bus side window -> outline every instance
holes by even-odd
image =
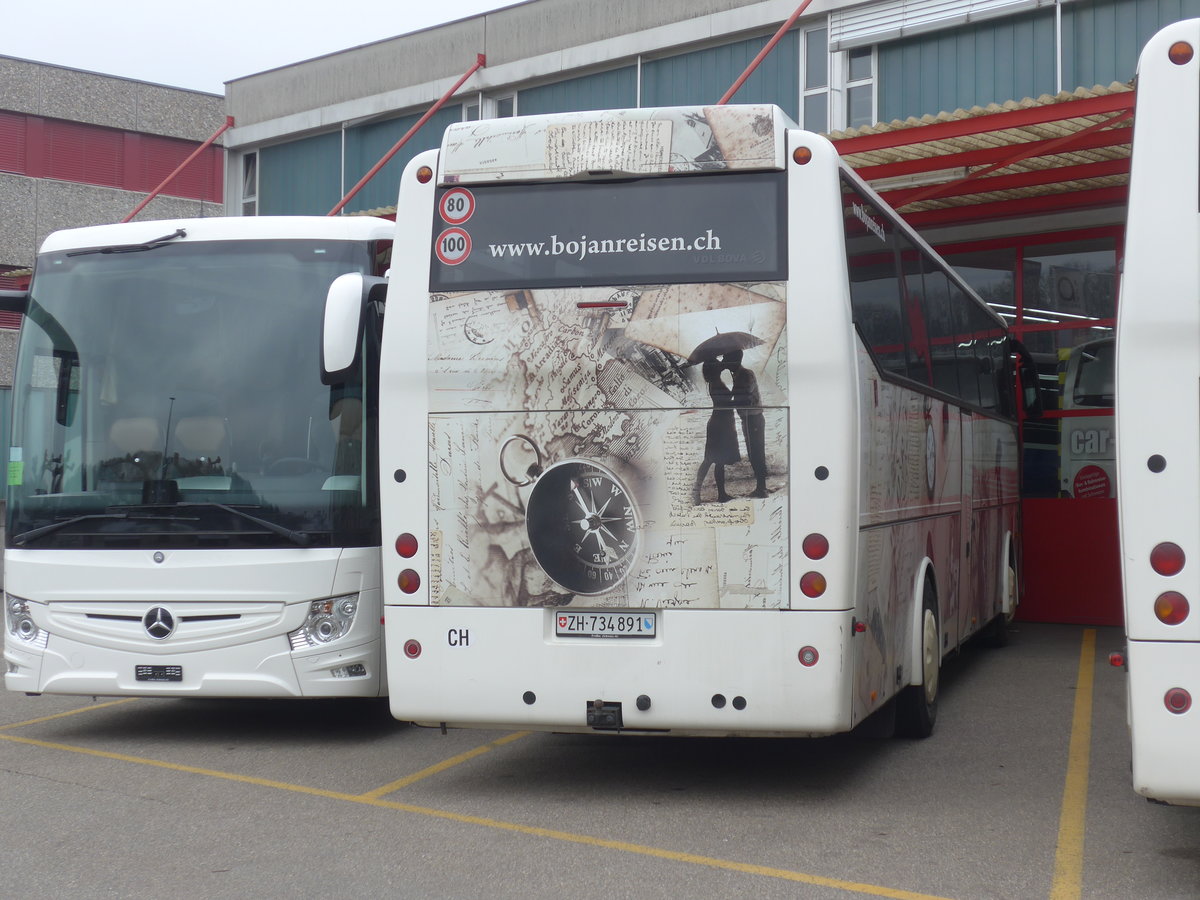
[[[898,234],[892,234],[897,250],[897,262],[901,275],[900,284],[905,325],[906,346],[909,378],[923,385],[933,384],[928,323],[925,312],[925,290],[922,273],[922,256],[906,238]]]
[[[979,366],[976,358],[975,345],[971,330],[974,305],[958,285],[950,280],[949,285],[955,340],[955,353],[956,367],[959,373],[959,394],[965,403],[975,406],[981,405],[979,378]]]
[[[971,307],[969,313],[972,326],[971,333],[974,345],[981,407],[987,410],[999,410],[999,386],[1007,370],[1005,355],[1006,340],[1003,331],[983,308]]]
[[[958,330],[951,304],[950,284],[945,272],[929,266],[924,275],[925,301],[925,318],[928,331],[933,387],[955,397],[961,396],[957,358]]]
[[[900,304],[899,286],[891,253],[857,257],[849,259],[850,285],[853,319],[881,369],[892,374],[908,377],[906,338]]]

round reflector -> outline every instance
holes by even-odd
[[[798,659],[801,664],[806,667],[812,667],[819,661],[819,654],[815,647],[810,646],[806,646],[801,648],[798,654]]]
[[[808,597],[815,598],[823,595],[827,588],[827,583],[825,578],[822,574],[815,572],[807,572],[800,578],[800,587],[803,593]]]
[[[827,555],[829,548],[828,540],[821,534],[814,533],[806,536],[802,542],[802,547],[803,551],[808,558],[815,560],[823,559]]]
[[[419,183],[424,184],[428,183],[433,178],[433,170],[427,166],[422,166],[417,170],[416,177]]]
[[[1150,563],[1155,572],[1164,576],[1172,576],[1178,574],[1185,565],[1185,554],[1181,547],[1171,542],[1163,542],[1154,547],[1150,556]]]
[[[1154,610],[1156,617],[1166,625],[1177,625],[1181,623],[1188,617],[1190,610],[1190,605],[1186,597],[1176,591],[1168,591],[1160,595],[1155,601]]]
[[[797,147],[793,152],[792,156],[795,163],[799,165],[806,165],[812,160],[813,156],[811,149],[804,147]]]
[[[422,649],[420,642],[414,639],[409,639],[404,643],[403,648],[404,654],[411,659],[415,659],[421,655]]]
[[[404,533],[397,538],[395,544],[396,550],[399,555],[405,558],[410,558],[416,554],[418,547],[418,543],[415,536],[409,533]]]
[[[402,592],[409,594],[416,592],[420,588],[421,580],[419,575],[415,570],[407,569],[401,572],[398,578],[398,585]]]
[[[1192,702],[1189,692],[1181,688],[1173,688],[1166,693],[1163,700],[1168,711],[1174,714],[1183,714],[1189,710]]]
[[[1190,43],[1183,41],[1177,41],[1171,45],[1168,51],[1168,56],[1171,62],[1177,65],[1183,65],[1189,62],[1193,58],[1194,50]]]

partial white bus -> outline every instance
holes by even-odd
[[[31,693],[221,697],[377,696],[386,689],[382,655],[375,413],[379,329],[374,322],[352,341],[351,360],[323,383],[321,333],[327,290],[338,275],[380,275],[393,224],[373,218],[255,217],[137,222],[56,232],[41,247],[28,295],[5,298],[25,313],[19,341],[7,475],[7,537],[4,574],[6,688]]]
[[[1130,192],[1116,350],[1118,500],[1127,644],[1129,719],[1132,741],[1132,771],[1134,790],[1150,798],[1181,804],[1200,804],[1200,709],[1192,706],[1200,697],[1200,614],[1191,614],[1190,605],[1200,599],[1200,411],[1196,393],[1200,379],[1200,177],[1200,58],[1200,19],[1168,25],[1147,43],[1139,60]]]
[[[825,138],[799,130],[774,106],[624,110],[476,122],[448,128],[441,149],[418,156],[403,174],[388,306],[412,310],[404,328],[388,327],[381,366],[385,629],[393,716],[422,723],[706,735],[816,735],[847,731],[895,698],[900,732],[924,736],[934,727],[941,659],[990,624],[1000,629],[1016,607],[1018,462],[1012,345],[1002,322],[844,165]]]

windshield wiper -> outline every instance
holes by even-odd
[[[22,545],[32,540],[78,523],[89,520],[133,519],[140,520],[171,520],[171,516],[154,516],[140,515],[136,516],[125,513],[109,513],[79,515],[20,533],[12,538],[13,545]]]
[[[136,507],[140,509],[152,509],[163,514],[176,509],[216,509],[233,515],[283,537],[300,547],[310,546],[310,538],[308,534],[302,533],[254,515],[236,507],[209,501],[196,501],[194,502],[182,502],[159,505]],[[151,517],[169,519],[176,518],[168,514]]]
[[[68,252],[65,256],[70,257],[93,254],[106,254],[136,252],[154,249],[168,242],[181,237],[186,237],[186,232],[182,227],[172,233],[143,243],[119,245],[86,249]]]

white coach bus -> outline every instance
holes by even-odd
[[[374,438],[379,328],[372,318],[337,377],[322,381],[322,319],[329,284],[342,274],[381,275],[393,223],[373,218],[252,217],[137,222],[56,232],[42,246],[28,293],[4,298],[25,313],[19,340],[7,474],[4,659],[6,688],[31,693],[229,697],[377,696],[385,689],[380,618],[377,464]]]
[[[1200,708],[1193,708],[1193,699],[1200,699],[1200,614],[1191,615],[1190,604],[1200,598],[1200,412],[1195,391],[1200,383],[1200,269],[1196,268],[1200,239],[1200,58],[1200,19],[1168,25],[1149,41],[1139,58],[1130,191],[1116,349],[1118,499],[1127,645],[1129,719],[1132,741],[1132,774],[1134,789],[1147,797],[1174,803],[1200,805]]]
[[[420,723],[710,735],[816,735],[846,731],[896,698],[899,731],[924,737],[934,726],[941,659],[978,630],[1002,626],[1016,604],[1017,438],[1012,345],[1002,322],[844,165],[826,139],[796,129],[775,106],[604,111],[476,122],[448,128],[441,149],[417,156],[403,174],[388,305],[408,309],[406,327],[387,329],[381,363],[381,484],[386,642],[392,715]]]

